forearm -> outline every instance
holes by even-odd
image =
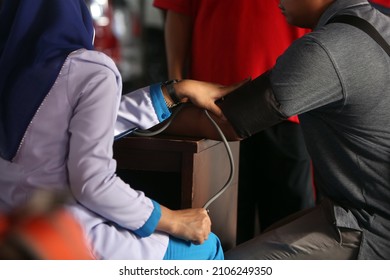
[[[165,25],[165,38],[166,52],[168,68],[168,74],[170,79],[182,79],[184,67],[189,54],[190,47],[192,34],[192,21],[190,17],[186,15],[177,13],[172,11],[168,11],[167,13]]]
[[[169,108],[167,108],[165,99],[161,91],[161,84],[155,84],[148,87],[142,88],[126,94],[122,96],[121,100],[115,125],[115,136],[118,138],[135,128],[148,129],[163,121],[170,116]]]
[[[220,135],[214,124],[205,113],[205,109],[208,111],[210,116],[223,132],[228,141],[236,141],[241,139],[229,121],[224,118],[219,104],[224,96],[245,84],[248,80],[243,81],[229,86],[223,86],[215,84],[191,80],[183,80],[173,85],[177,98],[183,102],[191,101],[192,102],[175,108],[172,110],[179,110],[179,112],[175,112],[175,116],[170,125],[165,131],[166,134],[208,138],[209,139],[222,140]],[[174,103],[170,98],[166,88],[162,87],[163,94],[168,104]]]

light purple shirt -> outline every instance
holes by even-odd
[[[15,158],[10,162],[0,159],[0,211],[7,211],[23,203],[32,196],[35,190],[43,188],[48,190],[71,191],[75,200],[73,204],[69,205],[69,210],[81,224],[96,256],[103,259],[163,259],[170,238],[165,234],[154,231],[160,216],[160,206],[140,192],[133,189],[116,176],[116,162],[113,158],[113,145],[114,135],[133,127],[150,128],[169,116],[169,112],[162,101],[161,90],[151,93],[149,86],[132,92],[121,98],[121,78],[116,66],[111,59],[102,53],[94,51],[80,50],[71,54],[66,61],[54,85],[37,112],[27,130]]]

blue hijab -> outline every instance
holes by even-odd
[[[35,113],[53,85],[69,53],[80,48],[93,49],[93,23],[88,9],[83,0],[5,0],[0,11],[0,155],[3,159],[11,160],[16,154],[25,132]]]

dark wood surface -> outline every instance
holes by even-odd
[[[149,197],[170,208],[177,209],[203,207],[206,202],[221,189],[228,179],[231,170],[226,149],[223,142],[200,138],[190,138],[159,135],[154,137],[135,137],[131,136],[120,139],[114,143],[114,157],[117,161],[118,175],[136,189],[144,191]],[[209,208],[212,221],[212,229],[220,238],[225,251],[235,246],[237,217],[237,171],[239,151],[239,142],[229,142],[236,166],[232,184]]]

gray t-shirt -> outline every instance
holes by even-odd
[[[338,0],[333,3],[322,16],[318,25],[313,32],[296,41],[278,60],[270,75],[271,83],[276,99],[281,105],[280,110],[287,116],[299,114],[308,149],[312,158],[316,185],[322,194],[332,199],[338,206],[334,207],[337,226],[363,230],[363,239],[359,259],[390,259],[390,58],[376,42],[360,29],[346,24],[325,24],[335,14],[348,14],[360,16],[373,24],[386,40],[390,43],[390,18],[377,11],[365,0]]]

